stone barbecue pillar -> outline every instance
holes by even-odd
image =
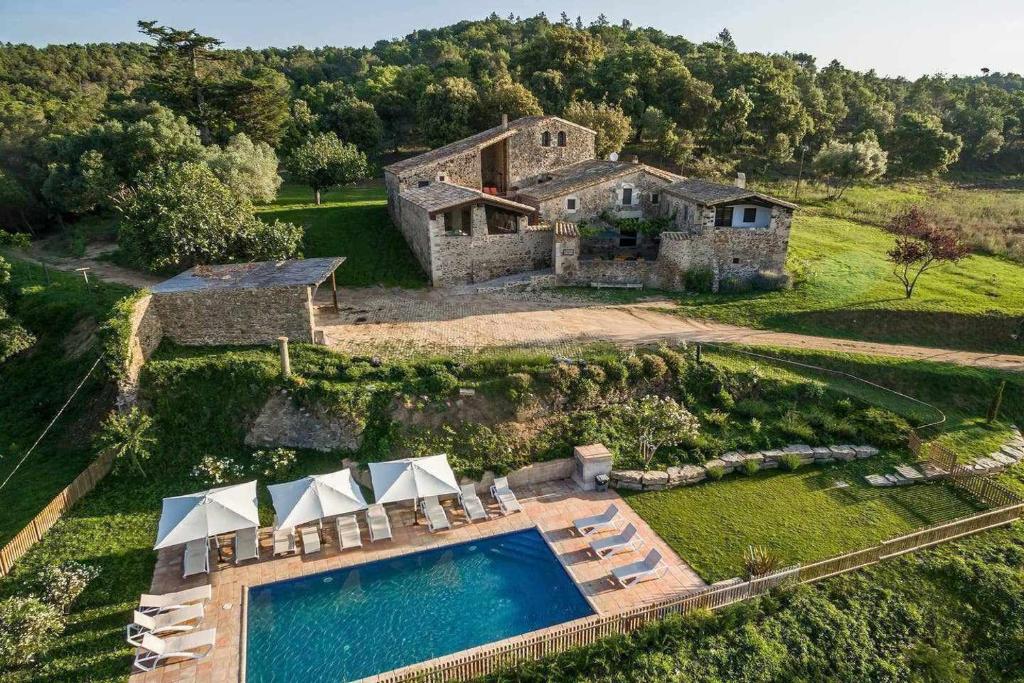
[[[575,467],[572,477],[573,481],[583,490],[588,491],[595,489],[595,477],[602,474],[607,476],[612,470],[612,455],[604,445],[600,444],[591,444],[593,445],[575,446],[574,451]]]
[[[571,222],[561,221],[556,221],[554,225],[553,258],[553,263],[555,275],[564,279],[572,279],[578,271],[578,261],[580,242],[577,226]]]

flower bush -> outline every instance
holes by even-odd
[[[54,607],[33,596],[11,597],[0,602],[0,671],[9,671],[31,663],[39,652],[48,647],[64,628],[64,619],[61,613]]]
[[[214,456],[207,455],[193,468],[192,475],[208,484],[215,485],[223,484],[242,477],[244,473],[243,468],[231,458],[226,457],[218,458]]]
[[[259,450],[252,454],[252,468],[254,473],[268,477],[274,476],[288,470],[297,461],[297,454],[294,450],[282,448]]]
[[[42,600],[57,609],[63,614],[68,614],[72,605],[85,590],[88,586],[100,573],[98,568],[73,561],[69,561],[59,564],[51,564],[46,566],[41,570],[36,578],[36,586]]]

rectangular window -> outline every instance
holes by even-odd
[[[632,198],[633,188],[627,187],[622,188],[622,205],[627,206],[632,205]]]
[[[733,222],[733,207],[722,207],[715,210],[715,227],[731,227]]]
[[[683,221],[684,223],[688,222],[690,217],[689,214],[689,205],[685,203],[683,211]]]
[[[654,204],[658,204],[659,202],[659,194],[657,193],[652,193],[651,196],[651,203]]]
[[[429,186],[430,182],[431,181],[425,180],[421,180],[417,182],[417,187],[421,187],[420,188]]]
[[[570,211],[575,211],[577,208],[577,198],[567,198],[566,203],[566,209]]]
[[[471,233],[472,219],[472,208],[463,208],[461,216],[461,232],[467,235]]]
[[[637,244],[637,232],[634,230],[620,230],[619,245],[621,247],[635,247]]]
[[[753,207],[744,208],[743,215],[743,223],[755,223],[756,221],[757,209]]]
[[[446,233],[452,233],[456,232],[455,224],[454,219],[454,215],[451,211],[443,213],[443,223],[444,229]]]

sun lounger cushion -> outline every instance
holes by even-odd
[[[142,594],[139,603],[139,611],[148,614],[158,613],[173,610],[189,604],[200,603],[210,600],[212,593],[212,587],[207,585],[197,587],[175,592],[163,594]]]
[[[319,530],[315,528],[307,527],[302,529],[301,528],[302,550],[304,555],[320,552],[321,548]]]
[[[362,541],[357,519],[352,515],[348,515],[337,518],[336,522],[339,544],[342,549],[362,546]]]

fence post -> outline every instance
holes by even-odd
[[[290,376],[291,372],[290,367],[290,359],[288,345],[288,337],[282,335],[278,340],[282,376],[286,378]]]

